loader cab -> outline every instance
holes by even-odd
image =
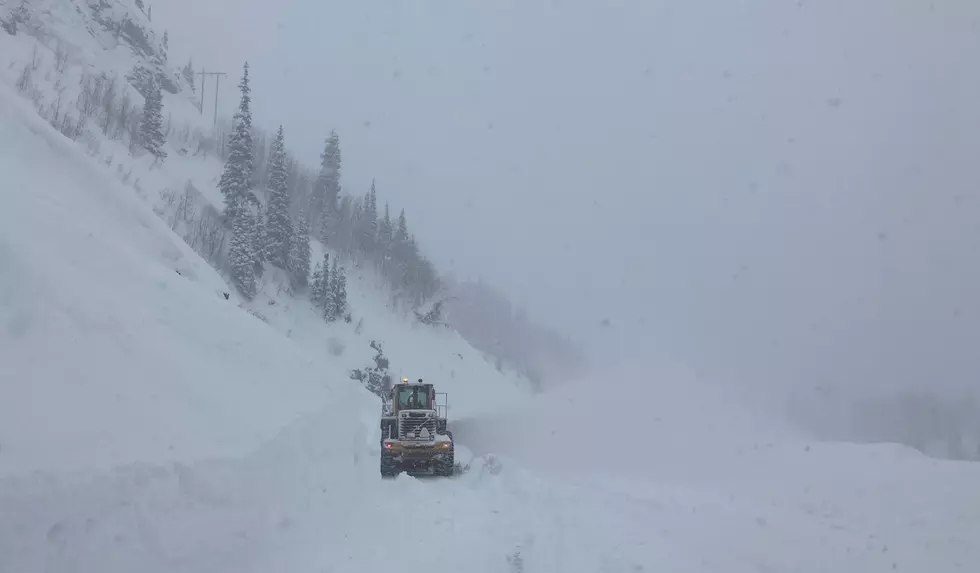
[[[393,386],[392,394],[395,413],[402,410],[435,410],[435,397],[432,384],[410,383],[401,383]]]

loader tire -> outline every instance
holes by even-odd
[[[453,475],[455,470],[454,445],[452,445],[447,455],[440,459],[433,460],[434,473],[438,476],[449,477]]]
[[[398,474],[400,469],[397,461],[391,456],[382,452],[380,462],[380,472],[382,477],[394,477]]]

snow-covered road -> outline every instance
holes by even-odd
[[[209,571],[379,571],[397,554],[406,570],[419,571],[437,567],[453,571],[629,571],[653,566],[655,553],[645,548],[639,512],[599,511],[606,502],[594,496],[574,495],[574,488],[558,489],[502,459],[475,459],[468,472],[450,480],[401,478],[380,480],[375,436],[359,435],[359,443],[321,438],[335,430],[335,416],[325,411],[297,423],[253,455],[243,459],[190,464],[131,466],[105,474],[73,475],[32,475],[0,481],[0,550],[4,571]],[[623,529],[623,519],[636,527]]]
[[[922,459],[898,448],[862,448],[820,444],[795,453],[775,444],[741,453],[743,467],[720,465],[711,485],[686,486],[646,476],[597,471],[542,475],[503,455],[487,453],[473,459],[468,472],[451,479],[379,478],[376,434],[363,424],[339,439],[323,438],[336,433],[336,414],[325,410],[296,422],[264,447],[245,458],[186,464],[130,466],[108,473],[31,475],[0,480],[0,554],[3,571],[198,572],[356,572],[388,568],[396,555],[402,569],[495,572],[770,571],[972,571],[980,556],[973,542],[980,531],[980,499],[968,497],[980,474],[977,467]]]

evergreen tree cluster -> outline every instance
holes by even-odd
[[[322,241],[350,259],[359,266],[365,263],[373,264],[398,296],[416,306],[421,304],[437,293],[442,285],[435,267],[420,251],[414,235],[409,230],[404,209],[400,212],[396,221],[392,220],[388,204],[384,204],[383,213],[379,210],[376,181],[372,181],[369,191],[361,196],[344,195],[340,187],[340,175],[342,164],[339,137],[333,132],[328,139],[321,157],[321,165],[310,203],[314,216],[318,222],[319,236]]]
[[[311,288],[311,298],[322,310],[325,320],[350,319],[346,297],[346,271],[336,258],[318,263],[310,281],[311,260],[309,237],[317,237],[336,254],[355,266],[374,265],[398,298],[418,307],[443,287],[434,266],[421,252],[411,232],[403,209],[393,221],[388,204],[379,210],[376,182],[363,196],[344,195],[341,185],[342,157],[340,138],[334,130],[327,136],[318,172],[307,170],[287,153],[282,126],[273,137],[267,137],[252,126],[250,86],[246,62],[240,84],[241,100],[228,135],[225,166],[219,184],[225,203],[224,216],[233,233],[229,254],[231,273],[238,289],[246,297],[255,296],[255,277],[261,275],[265,263],[287,270],[294,289]],[[269,190],[264,208],[253,190],[262,186]]]
[[[343,317],[349,323],[350,319],[347,297],[347,281],[345,268],[339,265],[335,257],[331,268],[329,254],[325,253],[322,263],[318,263],[314,271],[311,292],[311,299],[317,307],[321,310],[323,318],[329,323]]]
[[[285,147],[284,133],[281,126],[272,144],[264,171],[268,174],[268,201],[264,208],[253,191],[254,181],[254,147],[248,67],[246,62],[240,84],[241,100],[233,119],[233,128],[229,138],[227,159],[218,185],[223,195],[225,204],[224,217],[233,230],[229,252],[229,265],[232,279],[237,289],[245,298],[250,299],[256,295],[256,278],[261,276],[265,262],[288,271],[292,288],[301,289],[307,286],[310,264],[309,230],[302,212],[295,225],[290,215],[289,168]]]
[[[158,81],[151,75],[149,81],[142,115],[139,128],[139,142],[140,146],[154,156],[157,161],[162,161],[168,156],[163,146],[166,142],[166,137],[164,133],[162,113],[162,92]]]

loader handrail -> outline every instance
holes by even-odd
[[[444,418],[448,419],[448,393],[444,392],[436,392],[435,396],[437,417]],[[442,395],[443,399],[441,403],[439,397]]]

